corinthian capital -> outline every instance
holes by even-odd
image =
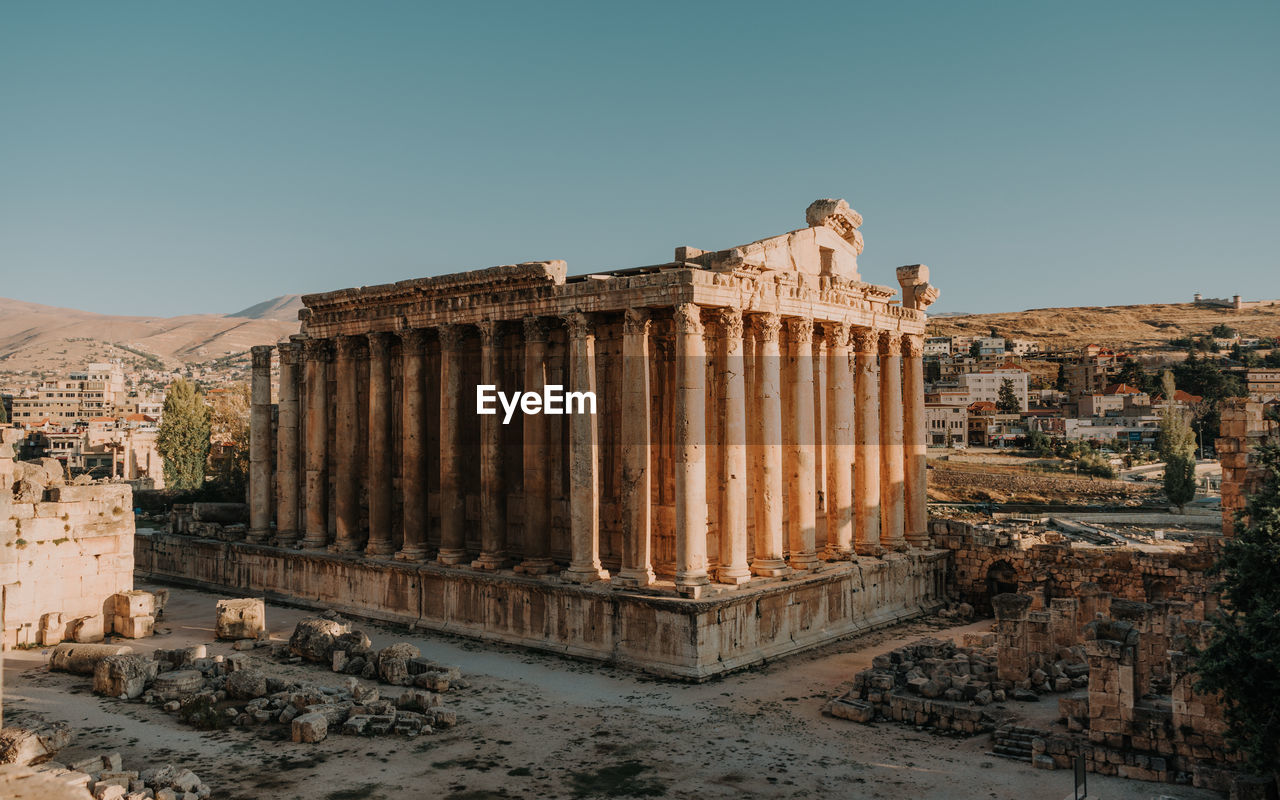
[[[901,352],[901,338],[898,333],[891,331],[879,331],[879,352],[881,356],[898,356]]]
[[[673,317],[676,332],[682,334],[702,334],[704,330],[702,322],[700,308],[694,303],[685,303],[676,306]]]
[[[768,313],[755,315],[750,318],[751,326],[757,339],[762,342],[778,342],[781,326],[781,318],[775,314]]]
[[[629,308],[624,312],[623,325],[623,329],[624,335],[648,335],[651,323],[651,315],[646,309],[634,308]]]

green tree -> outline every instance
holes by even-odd
[[[0,397],[0,425],[7,425],[9,422],[9,418],[7,408],[2,397]]]
[[[204,482],[206,464],[210,448],[210,410],[196,386],[180,377],[170,385],[165,396],[162,421],[158,432],[157,449],[164,463],[163,470],[167,488],[179,490],[189,490],[201,488]]]
[[[980,356],[981,346],[979,342],[975,341],[976,342],[971,343],[969,350],[969,355],[976,358]]]
[[[1058,369],[1057,377],[1055,383],[1055,391],[1064,392],[1068,391],[1069,386],[1069,382],[1066,370],[1066,365],[1060,362]]]
[[[1122,366],[1116,377],[1116,382],[1140,388],[1144,385],[1145,378],[1145,374],[1140,363],[1134,359],[1128,357]]]
[[[214,459],[212,474],[215,484],[229,496],[238,497],[244,494],[248,479],[249,461],[249,443],[250,387],[247,383],[239,382],[230,385],[223,391],[212,394],[210,404],[211,439],[223,446],[220,456]]]
[[[1215,338],[1224,339],[1234,338],[1237,335],[1234,329],[1224,324],[1216,324],[1211,330],[1211,336]]]
[[[1012,379],[1006,378],[1002,381],[998,394],[996,404],[998,412],[1005,413],[1018,413],[1021,409],[1021,404],[1015,391]]]
[[[1209,643],[1199,656],[1194,668],[1199,677],[1194,689],[1202,693],[1221,692],[1230,742],[1245,756],[1247,768],[1261,776],[1273,771],[1280,762],[1280,705],[1273,701],[1280,696],[1280,443],[1273,439],[1259,444],[1254,453],[1263,475],[1259,490],[1248,498],[1244,512],[1238,516],[1236,536],[1224,540],[1220,557],[1209,572],[1222,578],[1217,587],[1224,601],[1212,619],[1214,624]]]
[[[1194,434],[1182,409],[1177,406],[1173,400],[1176,390],[1173,372],[1166,370],[1162,378],[1162,388],[1164,400],[1156,442],[1158,450],[1165,464],[1164,477],[1164,490],[1169,502],[1181,509],[1195,497],[1195,471],[1196,467]]]

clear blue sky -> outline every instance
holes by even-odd
[[[863,279],[890,284],[896,265],[927,262],[944,294],[935,311],[990,311],[1061,305],[1179,301],[1195,292],[1280,297],[1280,154],[1280,2],[1041,2],[711,3],[121,2],[86,2],[6,2],[0,12],[0,296],[104,312],[166,315],[233,311],[272,296],[377,283],[525,260],[564,257],[573,272],[667,261],[678,244],[718,249],[802,226],[804,206],[817,197],[842,196],[864,215]]]

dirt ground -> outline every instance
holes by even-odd
[[[173,760],[191,768],[224,799],[385,800],[422,797],[495,798],[697,797],[702,798],[992,798],[1014,800],[1070,797],[1073,787],[1070,771],[1047,771],[989,755],[990,737],[946,738],[894,724],[862,725],[821,715],[822,704],[877,654],[925,635],[957,636],[966,630],[988,630],[989,621],[957,628],[942,620],[922,620],[878,631],[697,686],[650,679],[628,671],[442,635],[358,624],[379,648],[395,641],[413,641],[429,658],[460,666],[471,687],[448,692],[445,703],[458,711],[458,727],[418,738],[332,736],[320,744],[293,744],[282,725],[198,732],[156,707],[95,697],[88,678],[45,671],[46,650],[10,653],[5,664],[5,716],[35,712],[73,724],[79,735],[59,760],[73,761],[96,752],[119,750],[132,770]],[[161,627],[169,633],[134,643],[137,652],[211,642],[216,594],[174,588]],[[1089,797],[1110,800],[1205,800],[1219,795],[1192,788],[1089,775]],[[338,686],[343,677],[314,665],[285,666],[269,658],[265,647],[252,653],[271,672]],[[306,611],[269,605],[268,620],[273,638],[286,639]],[[1008,705],[1032,725],[1050,725],[1057,703],[1050,700]],[[210,654],[232,652],[228,643],[210,644]]]

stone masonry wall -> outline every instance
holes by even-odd
[[[1203,573],[1216,558],[1217,538],[1204,537],[1180,551],[1149,552],[1127,547],[1072,547],[1068,540],[1055,541],[1026,537],[999,527],[988,528],[962,520],[931,519],[930,528],[934,546],[952,551],[953,559],[948,590],[980,610],[989,608],[992,594],[1002,591],[1030,594],[1035,600],[1030,609],[1037,612],[1050,606],[1054,598],[1079,598],[1079,623],[1082,628],[1099,613],[1104,613],[1111,598],[1145,602],[1157,600],[1178,600],[1190,603],[1201,618],[1216,606]],[[988,578],[1001,575],[1012,576],[1012,585],[993,590]]]
[[[1234,531],[1236,514],[1244,509],[1248,495],[1257,489],[1262,476],[1251,460],[1250,452],[1257,443],[1280,427],[1264,418],[1264,404],[1244,398],[1228,398],[1223,401],[1220,412],[1220,437],[1216,440],[1215,445],[1222,468],[1221,500],[1224,535],[1231,536]]]
[[[4,602],[4,648],[40,644],[42,627],[47,628],[50,640],[59,641],[66,637],[66,627],[79,617],[101,617],[114,594],[132,589],[134,521],[131,506],[131,488],[126,484],[49,487],[43,499],[35,502],[16,502],[8,492],[0,492],[0,581]]]

